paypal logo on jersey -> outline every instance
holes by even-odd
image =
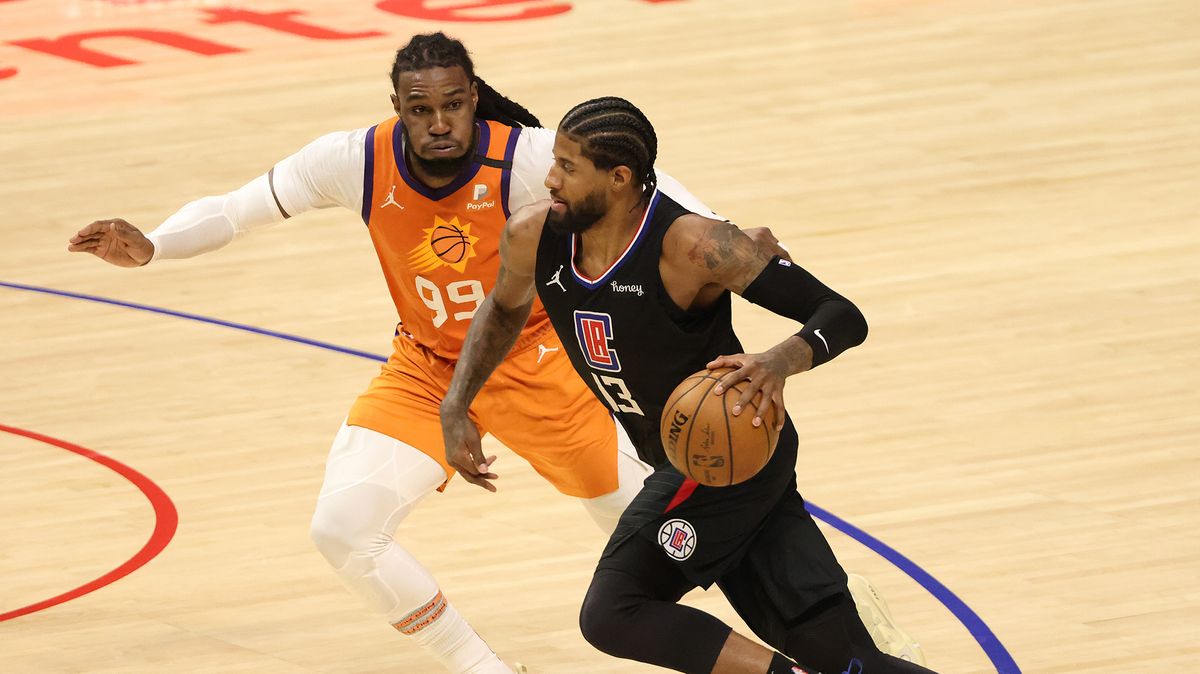
[[[468,211],[475,210],[481,210],[487,208],[493,208],[496,204],[496,200],[481,201],[489,192],[488,185],[481,183],[473,185],[473,190],[472,203],[468,203],[466,207]]]
[[[574,314],[577,340],[585,359],[590,366],[598,370],[613,372],[619,372],[621,368],[616,351],[609,345],[613,337],[612,319],[609,314],[576,310]]]

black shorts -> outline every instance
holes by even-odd
[[[623,515],[598,564],[597,571],[614,570],[636,575],[636,569],[623,569],[617,550],[631,541],[656,546],[692,585],[706,588],[716,582],[750,626],[758,633],[754,620],[762,612],[761,628],[769,630],[769,624],[791,622],[814,604],[846,589],[846,576],[796,490],[795,467],[798,440],[795,428],[788,418],[772,458],[760,473],[744,483],[727,487],[705,487],[687,479],[669,465],[653,473]]]

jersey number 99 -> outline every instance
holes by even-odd
[[[445,299],[441,289],[431,281],[420,276],[415,276],[415,282],[417,291],[424,304],[434,312],[433,326],[438,329],[452,316],[454,320],[469,320],[474,316],[485,296],[482,284],[476,280],[465,280],[452,282],[445,287]],[[470,305],[468,309],[456,311],[451,315],[446,304],[446,298],[458,308],[464,305]]]

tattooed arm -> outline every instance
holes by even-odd
[[[500,243],[501,265],[495,286],[482,303],[473,318],[447,394],[440,407],[447,462],[469,482],[494,492],[496,488],[490,481],[498,476],[489,469],[496,457],[483,457],[478,430],[468,416],[469,406],[488,378],[502,362],[519,336],[530,315],[535,293],[534,279],[536,250],[549,201],[544,201],[519,209],[507,223]]]
[[[805,328],[762,354],[734,354],[720,356],[709,363],[708,368],[733,367],[716,388],[717,393],[740,381],[749,381],[733,410],[736,416],[761,391],[762,397],[756,406],[754,423],[758,426],[771,403],[783,410],[782,392],[786,377],[807,370],[862,342],[866,335],[866,321],[856,307],[796,264],[772,256],[733,224],[688,214],[676,220],[664,239],[660,270],[665,287],[673,300],[683,309],[698,309],[713,305],[727,289],[780,315],[802,322]],[[776,414],[777,425],[782,429],[784,414]]]

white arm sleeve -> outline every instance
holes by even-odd
[[[154,245],[152,260],[186,258],[221,248],[248,231],[280,222],[286,218],[317,208],[342,206],[356,212],[361,210],[364,174],[366,128],[354,131],[330,133],[319,138],[277,164],[269,178],[265,173],[238,189],[223,195],[205,197],[187,204],[147,235]]]
[[[515,212],[518,208],[549,197],[548,189],[544,185],[545,178],[553,162],[553,148],[555,131],[542,128],[523,128],[514,152],[509,195],[509,212]],[[670,175],[656,168],[659,189],[689,211],[705,217],[721,220],[725,219],[715,213]]]
[[[520,134],[514,151],[512,171],[510,177],[508,209],[511,213],[531,203],[549,198],[548,189],[544,186],[545,179],[553,162],[552,150],[556,131],[537,127],[527,127],[520,130]]]

